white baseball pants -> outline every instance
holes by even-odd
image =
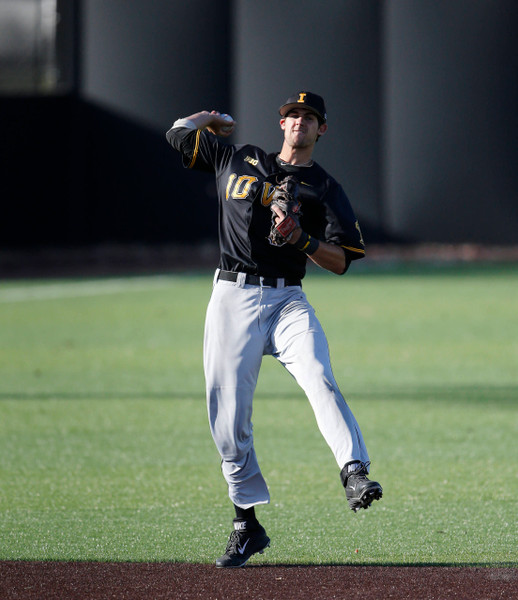
[[[212,294],[207,310],[204,343],[204,363],[209,421],[212,435],[222,459],[222,472],[227,482],[231,501],[244,509],[269,502],[270,496],[254,451],[252,424],[252,403],[263,355],[271,355],[278,359],[292,375],[305,393],[313,409],[319,429],[332,451],[340,469],[348,462],[356,460],[367,462],[369,458],[360,428],[338,387],[332,372],[326,336],[301,287],[295,286],[275,288],[244,284],[244,275],[235,282],[217,280],[217,269]]]

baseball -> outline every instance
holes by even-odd
[[[230,115],[226,114],[221,114],[221,117],[224,118],[225,121],[233,122],[234,121],[232,117]],[[222,127],[222,131],[228,132],[232,130],[232,127]]]

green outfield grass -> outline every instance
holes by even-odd
[[[372,462],[372,474],[384,487],[384,498],[358,515],[348,510],[336,463],[319,433],[311,409],[292,378],[269,356],[263,362],[253,417],[257,451],[273,501],[257,511],[272,540],[271,549],[252,562],[330,564],[438,564],[518,566],[518,266],[497,268],[414,269],[373,272],[358,267],[344,278],[312,272],[303,285],[328,334],[335,375],[364,432]],[[0,559],[211,562],[224,550],[233,515],[206,420],[201,353],[205,309],[211,290],[212,274],[198,274],[98,280],[12,281],[0,283]]]

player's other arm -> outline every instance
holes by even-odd
[[[176,121],[170,131],[171,131],[177,127],[188,127],[192,129],[207,129],[216,135],[223,137],[228,137],[233,133],[236,123],[235,121],[228,121],[217,111],[201,111]]]
[[[348,269],[352,261],[365,256],[364,245],[360,229],[351,207],[349,201],[342,188],[333,179],[325,200],[326,214],[326,241],[319,241],[309,245],[309,249],[314,251],[306,252],[311,260],[319,266],[337,274],[344,274]],[[301,242],[297,242],[295,234],[289,242],[294,243],[299,247],[304,241],[307,235],[302,230],[300,236]]]
[[[330,243],[319,241],[318,247],[314,253],[308,256],[318,266],[339,275],[344,274],[347,270],[351,262],[347,257],[345,252],[342,247]]]
[[[300,226],[293,229],[290,237],[286,239],[287,243],[294,245],[300,250],[306,253],[313,262],[320,267],[336,274],[342,274],[346,272],[350,262],[347,258],[345,252],[342,247],[313,238],[303,231]],[[286,216],[280,208],[273,204],[272,209],[277,215],[275,219],[277,225],[283,221]]]
[[[347,270],[351,261],[347,259],[346,254],[342,247],[318,239],[318,245],[314,251],[307,256],[318,266],[339,275],[344,274]],[[303,234],[303,230],[300,227],[294,230],[292,237],[287,243],[296,244]]]

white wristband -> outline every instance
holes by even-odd
[[[176,120],[173,125],[171,129],[181,128],[194,129],[192,130],[197,129],[197,128],[193,121],[190,120],[186,118],[181,118],[177,120]]]

